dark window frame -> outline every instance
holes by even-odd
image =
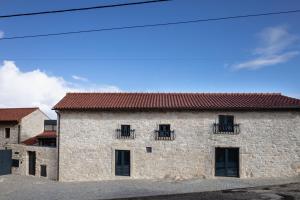
[[[234,115],[219,115],[218,118],[219,123],[218,128],[219,132],[234,132]]]
[[[126,124],[122,124],[121,127],[121,137],[130,137],[131,133],[131,125]]]
[[[146,147],[146,152],[148,153],[152,153],[152,147]]]
[[[19,159],[12,159],[12,167],[20,168],[19,167]]]
[[[58,145],[56,144],[57,142],[56,138],[38,138],[38,146],[52,147],[56,147]]]
[[[171,137],[171,125],[169,124],[159,124],[158,137]]]
[[[5,128],[5,138],[8,139],[10,138],[10,132],[11,132],[10,128]]]
[[[47,165],[40,165],[40,176],[43,177],[47,177]]]

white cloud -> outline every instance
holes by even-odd
[[[3,38],[4,36],[4,31],[1,31],[0,29],[0,38]]]
[[[276,27],[272,27],[266,28],[260,33],[258,35],[261,44],[260,47],[256,48],[253,53],[255,57],[253,59],[233,65],[233,69],[257,69],[286,62],[298,55],[299,55],[300,51],[291,50],[293,46],[299,39],[299,37],[294,35],[290,34],[286,26],[278,26]]]
[[[72,78],[75,80],[77,80],[86,82],[89,80],[86,78],[81,76],[73,75],[72,74]]]
[[[66,92],[74,92],[83,91],[94,92],[98,91],[111,92],[115,92],[120,91],[119,87],[107,85],[95,85],[97,84],[89,85],[80,85],[72,83],[66,81],[61,77],[51,76],[43,72],[38,69],[31,71],[27,72],[23,72],[17,67],[13,61],[4,61],[2,66],[0,66],[0,107],[27,107],[38,106],[47,114],[52,118],[56,117],[55,112],[50,109],[64,96]]]
[[[278,55],[273,55],[260,57],[255,59],[238,64],[234,66],[236,70],[237,69],[258,69],[266,66],[279,64],[282,63],[286,62],[295,56],[299,54],[299,52],[297,51],[292,51],[294,52],[290,52]]]

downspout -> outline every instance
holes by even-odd
[[[20,144],[21,142],[21,125],[19,122],[18,127],[18,134],[17,143]]]
[[[59,181],[59,170],[60,156],[59,158],[60,152],[60,115],[59,111],[56,111],[57,115],[57,181]]]

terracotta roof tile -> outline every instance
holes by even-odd
[[[254,110],[291,109],[300,109],[300,100],[282,95],[279,93],[67,93],[67,95],[59,102],[55,105],[53,109],[58,110],[88,110],[119,111],[138,111],[171,110]]]
[[[33,108],[0,108],[0,122],[16,121],[17,122],[21,120],[24,117],[28,115],[38,109],[37,107]]]
[[[44,131],[44,132],[40,134],[30,138],[22,142],[22,144],[29,145],[33,145],[38,143],[38,138],[56,138],[56,131]]]

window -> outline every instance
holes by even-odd
[[[44,130],[47,131],[56,131],[57,121],[55,120],[44,120]]]
[[[44,128],[45,131],[56,131],[56,125],[45,125]]]
[[[152,153],[152,147],[146,147],[146,152],[148,153]]]
[[[17,159],[12,159],[12,167],[19,167],[19,160]]]
[[[10,128],[5,128],[5,138],[10,138]]]
[[[234,116],[230,115],[219,115],[219,127],[218,127],[220,132],[234,132]]]
[[[56,147],[56,138],[39,138],[38,141],[38,145],[41,146]]]
[[[130,125],[121,125],[121,136],[128,137],[130,136],[130,132],[131,128],[130,130]]]
[[[159,127],[159,137],[170,137],[171,135],[170,124],[160,124]]]
[[[46,168],[47,170],[46,165],[41,165],[40,168],[41,166],[40,176],[45,177],[47,177],[47,172]]]

